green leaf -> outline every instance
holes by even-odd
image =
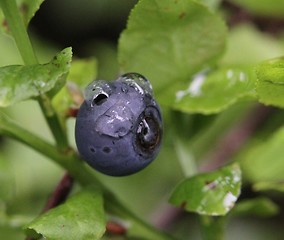
[[[268,16],[283,17],[284,11],[284,1],[282,0],[230,0],[233,2],[248,10],[250,12],[254,14]]]
[[[14,40],[1,32],[0,33],[0,50],[1,54],[0,59],[0,67],[13,64],[22,64],[23,62],[21,59],[21,58],[18,51],[15,47]]]
[[[150,0],[140,0],[130,15],[126,30],[122,34],[119,41],[119,53],[118,51],[119,63],[124,71],[138,72],[146,76],[151,82],[155,90],[156,95],[161,104],[170,104],[175,105],[174,101],[176,91],[186,87],[193,74],[205,68],[214,65],[216,61],[221,55],[225,46],[226,33],[227,33],[225,25],[218,15],[212,12],[205,6],[194,1],[186,0],[177,1],[173,0],[156,1]],[[165,89],[171,89],[167,99],[163,98]]]
[[[254,65],[259,63],[259,62],[277,57],[280,55],[284,54],[284,47],[283,43],[276,38],[266,33],[262,32],[255,26],[251,24],[247,23],[243,23],[236,26],[230,30],[230,34],[228,36],[228,42],[227,46],[226,51],[220,62],[225,65],[229,66],[236,65]]]
[[[221,2],[221,0],[199,0],[196,2],[199,2],[205,5],[211,9],[213,9],[213,10],[218,8]]]
[[[6,158],[5,160],[1,153],[0,158],[0,181],[1,185],[0,192],[0,205],[1,205],[1,201],[5,201],[11,198],[12,197],[15,190],[15,183],[12,172],[11,167]]]
[[[234,164],[227,166],[213,172],[206,173],[197,175],[193,177],[187,179],[180,183],[174,191],[170,198],[170,202],[175,205],[184,207],[188,211],[195,212],[199,214],[216,216],[221,215],[225,215],[234,205],[240,193],[241,187],[241,172],[238,164]]]
[[[240,161],[243,171],[245,178],[252,183],[255,191],[262,191],[273,190],[283,192],[284,190],[284,179],[283,175],[284,167],[283,146],[284,136],[284,128],[282,127],[277,131],[267,140],[258,144],[247,151]]]
[[[220,240],[224,239],[224,235],[226,222],[226,217],[220,217],[204,216],[204,215],[199,217],[202,237],[202,239],[207,240]]]
[[[254,147],[248,150],[246,154],[242,156],[242,159],[240,159],[240,162],[244,176],[246,179],[254,184],[264,182],[270,182],[270,188],[273,182],[278,185],[284,181],[284,174],[283,176],[284,168],[284,157],[283,153],[284,133],[284,126],[277,131],[267,140],[258,144]]]
[[[262,197],[257,197],[259,198],[251,199],[244,200],[240,202],[239,202],[231,212],[232,216],[249,216],[270,217],[276,215],[279,211],[279,207],[273,202],[268,198]]]
[[[198,113],[208,114],[211,113],[216,113],[245,98],[255,98],[255,85],[256,77],[252,67],[236,67],[226,68],[224,67],[210,73],[202,72],[194,77],[186,89],[177,91],[174,108],[183,112]],[[166,102],[169,98],[166,89],[162,98],[162,102]]]
[[[45,0],[19,0],[17,1],[20,8],[21,13],[23,17],[24,22],[26,26],[27,27],[30,21],[34,16],[37,11],[39,10],[40,6],[43,2]]]
[[[85,190],[69,199],[63,204],[55,208],[50,210],[30,223],[25,229],[29,236],[36,236],[40,235],[50,240],[95,240],[101,238],[105,231],[105,216],[102,195],[96,191]]]
[[[272,190],[282,192],[284,192],[284,180],[276,180],[274,181],[262,181],[258,182],[253,185],[253,189],[256,191],[265,191]]]
[[[272,105],[279,107],[284,107],[284,57],[278,58],[263,62],[257,67],[256,71],[258,79],[256,87],[257,92],[259,99],[259,101],[265,104]]]
[[[75,83],[84,88],[97,77],[97,62],[95,58],[90,58],[88,59],[77,59],[73,60],[71,66],[69,74],[66,81],[70,81]]]
[[[30,21],[33,17],[40,7],[40,6],[44,0],[17,0],[17,5],[20,11],[21,16],[26,27],[28,27],[28,25]],[[9,29],[8,27],[3,13],[0,10],[0,23],[1,23],[0,27],[4,32],[9,33]]]
[[[36,97],[40,95],[48,92],[52,90],[53,94],[59,90],[65,82],[65,80],[69,70],[72,57],[72,53],[71,48],[66,48],[56,55],[52,61],[46,64],[40,65],[22,66],[18,65],[14,66],[8,66],[0,68],[0,107],[5,107],[30,98]]]
[[[97,72],[97,61],[93,57],[89,59],[79,59],[73,60],[71,66],[67,79],[67,83],[55,96],[52,101],[53,104],[58,113],[64,118],[66,117],[66,113],[72,106],[79,107],[83,99],[82,93],[82,89],[84,88],[91,82],[96,78]]]

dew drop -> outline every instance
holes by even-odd
[[[100,102],[103,100],[105,101],[110,95],[112,91],[110,86],[106,81],[102,80],[97,80],[95,81],[94,81],[90,84],[89,84],[85,90],[84,95],[85,99],[90,103],[92,107],[95,105],[99,105],[103,103],[104,102]]]
[[[153,95],[153,92],[151,84],[145,77],[140,74],[136,73],[127,73],[123,75],[118,79],[118,80],[133,88],[142,95],[147,94]]]
[[[128,87],[126,83],[123,83],[121,87],[121,91],[124,93],[127,93],[128,91]]]

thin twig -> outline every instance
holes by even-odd
[[[229,11],[230,14],[228,15],[227,22],[230,27],[233,27],[239,24],[246,22],[252,23],[260,30],[277,36],[282,34],[284,26],[284,17],[278,17],[264,16],[253,14],[249,12],[245,9],[238,5],[230,1],[225,1],[222,2],[222,4],[223,8]]]
[[[128,229],[127,228],[127,227],[122,224],[118,222],[112,221],[108,221],[106,225],[106,232],[109,234],[120,236],[118,235],[124,235],[126,234]]]
[[[73,177],[68,174],[70,173],[65,173],[64,175],[56,187],[54,191],[50,197],[49,198],[42,212],[46,212],[50,209],[55,207],[59,205],[65,201],[72,189],[74,180],[73,181]]]
[[[171,205],[167,204],[164,204],[161,206],[153,213],[152,218],[152,222],[155,227],[162,230],[169,229],[174,222],[176,222],[175,220],[179,219],[183,216],[184,212],[183,209],[175,207]]]
[[[235,4],[230,1],[226,1],[226,0],[222,2],[222,7],[229,11],[229,14],[227,18],[227,23],[229,27],[233,27],[244,22],[252,22],[253,20],[253,16],[244,9],[239,6]]]
[[[65,201],[72,189],[74,180],[73,181],[73,177],[67,172],[66,172],[60,181],[57,185],[55,189],[47,201],[42,211],[43,214],[52,208],[53,208],[59,205]],[[35,238],[31,237],[27,237],[26,240],[35,240]]]
[[[235,153],[240,150],[243,145],[244,145],[254,132],[262,126],[262,125],[268,118],[275,109],[271,107],[267,107],[262,105],[258,105],[258,106],[251,110],[249,114],[237,124],[233,127],[218,141],[216,146],[211,153],[208,154],[208,157],[206,157],[199,169],[202,172],[206,171],[210,171],[219,167],[220,167],[230,160]]]

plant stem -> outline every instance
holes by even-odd
[[[59,150],[63,151],[67,150],[69,145],[68,142],[66,132],[59,120],[58,116],[54,110],[50,100],[46,95],[41,95],[39,99],[38,100],[40,106],[46,120],[53,135]]]
[[[71,191],[73,184],[73,178],[66,172],[56,187],[52,194],[49,198],[43,210],[42,211],[43,213],[46,212],[52,208],[53,208],[59,205],[65,201]],[[26,237],[26,239],[24,240],[36,240],[36,238],[32,237]]]
[[[42,212],[47,212],[48,210],[57,206],[64,202],[67,198],[72,189],[74,181],[74,179],[70,176],[68,172],[66,172],[60,181],[57,185],[51,196],[49,198]]]
[[[126,208],[114,195],[109,189],[105,186],[90,172],[88,167],[84,163],[75,153],[71,148],[68,152],[61,153],[56,147],[39,137],[24,129],[20,126],[6,117],[2,114],[0,114],[0,134],[6,135],[23,143],[29,146],[35,150],[50,158],[55,162],[68,171],[71,176],[78,181],[80,185],[85,186],[93,186],[101,189],[104,194],[104,198],[106,203],[106,207],[112,211],[114,208],[114,212],[129,219],[133,221],[139,230],[140,229],[143,234],[149,237],[149,239],[162,240],[169,240],[173,238],[149,225],[142,220]]]
[[[197,172],[196,160],[194,156],[192,154],[190,147],[183,141],[176,137],[175,140],[174,144],[177,156],[178,156],[179,162],[180,164],[185,177],[190,177],[196,174]]]
[[[230,129],[232,125],[236,123],[238,120],[243,118],[251,107],[250,104],[241,105],[241,104],[230,108],[217,116],[215,120],[210,124],[208,126],[204,131],[199,134],[190,142],[192,151],[194,156],[197,160],[197,161],[201,160],[204,156],[206,154],[213,148],[217,140]]]
[[[145,239],[153,240],[151,239],[160,240],[174,240],[175,238],[159,230],[153,226],[147,223],[133,213],[116,199],[114,195],[109,195],[105,200],[107,204],[106,205],[107,208],[111,213],[116,214],[129,220],[130,220],[137,225],[133,228],[133,232],[136,232],[133,234],[137,234],[143,235]]]
[[[14,37],[15,41],[23,60],[26,65],[30,65],[37,64],[38,62],[34,52],[28,35],[26,29],[25,31],[25,26],[19,11],[15,0],[1,0],[0,3],[3,12],[6,18],[8,25],[9,29]]]
[[[38,64],[38,61],[33,50],[27,31],[21,16],[15,0],[0,0],[0,3],[4,14],[7,20],[9,28],[15,40],[18,49],[20,53],[25,64],[28,65]],[[57,115],[52,106],[50,100],[46,95],[41,95],[38,99],[39,104],[51,131],[55,139],[58,148],[63,151],[68,149],[68,144],[66,132],[62,126]]]
[[[200,216],[199,218],[201,227],[202,239],[205,240],[224,240],[225,238],[224,234],[225,230],[225,223],[226,217],[220,217],[204,216]]]
[[[239,24],[242,24],[246,22],[252,23],[262,31],[260,32],[264,32],[272,34],[272,35],[280,37],[282,33],[284,25],[284,21],[283,17],[277,16],[279,17],[275,16],[274,17],[262,15],[254,14],[246,9],[237,4],[232,1],[231,1],[226,0],[222,1],[222,7],[227,11],[229,12],[227,20],[228,26],[232,28]]]
[[[20,126],[6,116],[0,113],[0,134],[10,137],[26,145],[48,157],[65,169],[82,185],[89,185],[93,183],[100,187],[105,188],[87,169],[85,165],[82,160],[78,157],[72,149],[63,153],[58,150],[55,146],[30,132]]]
[[[210,171],[222,166],[240,149],[259,127],[263,125],[263,124],[271,115],[275,109],[271,107],[267,107],[262,105],[257,105],[253,107],[255,108],[250,109],[249,113],[236,124],[228,130],[226,134],[219,139],[215,145],[215,147],[212,152],[210,152],[208,156],[205,160],[200,167],[200,171]]]

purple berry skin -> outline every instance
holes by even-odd
[[[75,134],[76,144],[81,157],[91,166],[98,171],[107,175],[114,176],[126,176],[138,172],[144,168],[154,160],[159,152],[163,133],[162,124],[162,118],[159,106],[153,96],[152,88],[150,82],[144,77],[137,73],[128,73],[123,75],[114,81],[107,81],[101,80],[92,82],[85,90],[85,100],[80,108],[76,119]]]

